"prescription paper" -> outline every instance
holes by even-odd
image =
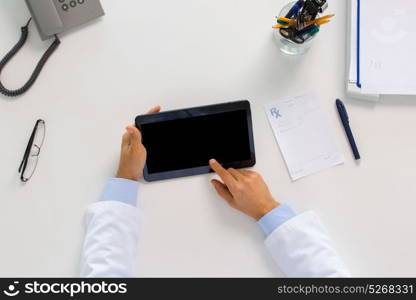
[[[344,158],[334,134],[333,127],[316,93],[284,99],[265,105],[265,110],[289,172],[293,181],[304,177],[343,163]]]
[[[416,69],[415,64],[416,42],[416,26],[414,25],[416,17],[416,0],[399,0],[391,1],[369,0],[365,0],[361,2],[361,24],[360,28],[361,36],[360,40],[361,44],[360,50],[361,54],[361,77],[362,89],[364,93],[375,94],[416,94]]]

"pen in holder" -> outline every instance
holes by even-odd
[[[335,15],[329,15],[322,17],[319,16],[325,11],[328,6],[326,0],[297,0],[299,1],[292,2],[283,7],[277,18],[277,24],[273,26],[274,30],[274,35],[279,45],[282,52],[289,55],[301,55],[307,52],[310,48],[314,39],[315,39],[320,30],[321,25],[329,23],[330,19]]]

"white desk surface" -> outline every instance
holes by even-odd
[[[0,96],[0,236],[3,242],[0,252],[0,276],[77,276],[84,233],[83,219],[87,205],[97,200],[107,179],[114,175],[118,162],[120,141],[125,125],[131,124],[135,116],[158,104],[166,110],[248,98],[252,105],[255,140],[258,163],[254,169],[263,174],[276,198],[288,202],[299,212],[312,209],[320,215],[345,261],[355,276],[416,276],[415,199],[416,141],[414,134],[416,123],[416,97],[384,97],[380,103],[374,104],[348,99],[345,94],[346,1],[330,1],[329,11],[337,14],[332,23],[325,26],[308,54],[297,58],[283,57],[274,43],[271,26],[277,13],[286,2],[282,0],[197,0],[114,1],[102,0],[107,16],[82,30],[64,35],[59,50],[50,60],[33,88],[23,98],[11,100]],[[141,185],[139,196],[144,212],[138,267],[139,276],[282,276],[263,246],[264,235],[254,221],[231,209],[215,193],[209,182],[212,174]],[[295,182],[291,181],[263,110],[263,104],[287,96],[300,94],[316,90],[324,102],[346,158],[345,164]],[[41,42],[32,24],[31,35],[27,45],[2,74],[3,82],[15,88],[25,81],[49,42]],[[47,135],[36,174],[27,185],[19,183],[17,170],[35,120],[40,117],[47,121]],[[0,2],[0,52],[2,56],[15,43],[29,14],[24,1],[4,0]],[[356,165],[333,102],[338,97],[345,100],[363,159],[360,165]]]

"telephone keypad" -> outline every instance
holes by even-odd
[[[59,3],[61,3],[61,9],[67,12],[71,9],[69,8],[74,8],[85,3],[86,0],[69,0],[71,1],[65,0],[58,0]]]

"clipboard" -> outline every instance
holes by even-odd
[[[360,4],[361,0],[348,0],[347,2],[349,15],[347,19],[348,19],[348,26],[347,43],[348,47],[347,56],[347,74],[346,87],[347,93],[350,97],[363,100],[374,101],[379,101],[381,95],[377,94],[367,94],[363,93],[361,88],[360,67],[360,27],[361,13]]]

